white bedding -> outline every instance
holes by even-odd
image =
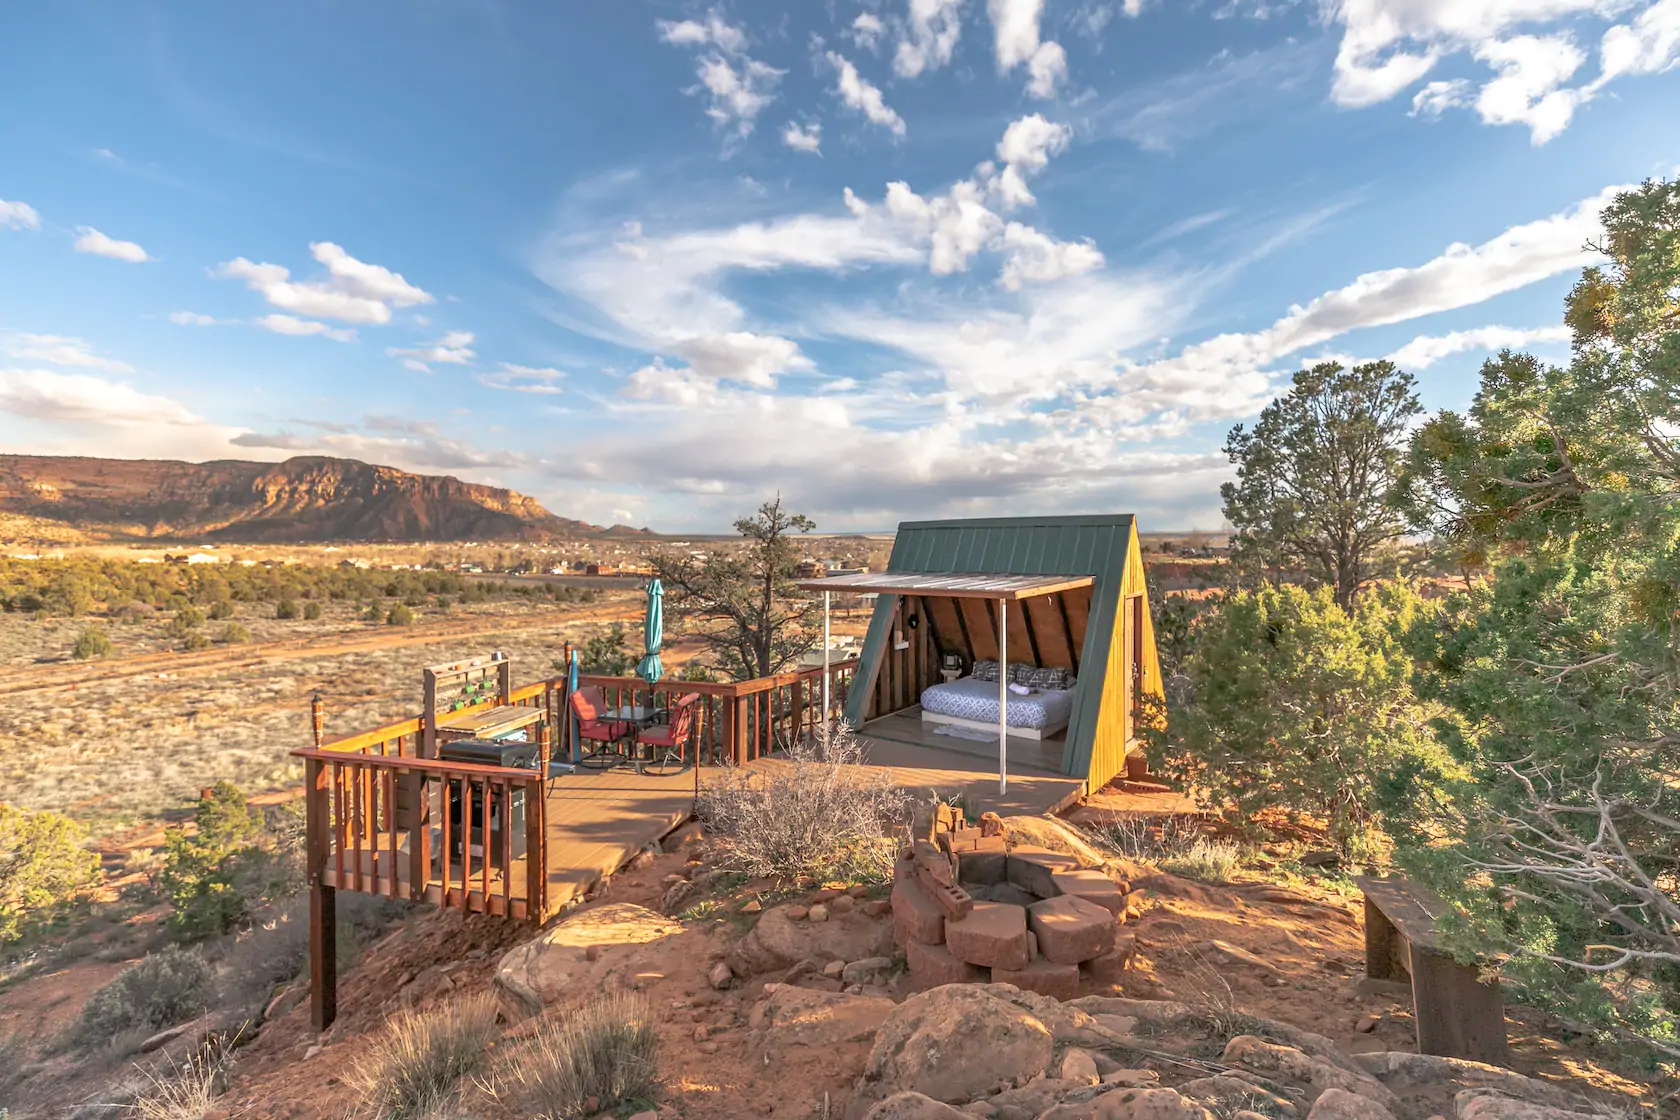
[[[981,681],[966,677],[951,682],[932,685],[921,694],[921,705],[924,711],[956,718],[995,725],[999,716],[999,684],[994,681]],[[1007,706],[1007,724],[1012,727],[1043,729],[1065,726],[1069,719],[1074,695],[1072,690],[1046,690],[1024,695],[1010,693]]]

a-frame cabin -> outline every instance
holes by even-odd
[[[847,721],[869,733],[871,722],[918,712],[927,688],[975,671],[976,662],[1000,661],[999,633],[1006,665],[1069,670],[1076,678],[1064,729],[1017,733],[1011,716],[1006,748],[1012,764],[1019,755],[1049,769],[1060,738],[1060,773],[1085,780],[1087,792],[1096,790],[1126,768],[1127,756],[1137,751],[1143,696],[1161,694],[1162,684],[1134,518],[1130,514],[909,522],[900,524],[887,571],[805,583],[806,587],[839,594],[874,593],[878,596],[846,709]],[[977,733],[946,744],[978,751]],[[1010,697],[997,706],[1008,712]]]

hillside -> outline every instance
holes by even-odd
[[[336,540],[397,540],[402,541],[528,539],[605,533],[601,527],[553,515],[534,499],[510,490],[470,483],[448,476],[419,475],[355,460],[324,457],[296,457],[277,463],[225,460],[200,463],[0,454],[0,522],[16,540],[80,539],[110,541],[211,540],[250,543],[294,543]]]

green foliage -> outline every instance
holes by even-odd
[[[72,656],[78,660],[96,659],[110,654],[114,647],[108,635],[99,627],[87,627],[78,637],[72,649]]]
[[[736,520],[734,527],[748,543],[736,553],[714,553],[700,561],[686,554],[655,556],[653,566],[666,591],[665,610],[668,625],[704,642],[711,662],[738,681],[773,675],[796,663],[814,643],[821,610],[820,602],[797,588],[794,578],[800,556],[796,535],[811,532],[816,526],[807,516],[786,511],[779,494],[751,516]]]
[[[197,950],[172,946],[148,956],[120,973],[111,983],[93,993],[83,1008],[78,1036],[84,1045],[91,1047],[109,1043],[114,1037],[129,1032],[156,1032],[202,1013],[208,1007],[214,985],[214,971]]]
[[[222,598],[211,604],[208,613],[208,617],[213,620],[225,620],[234,617],[235,609],[231,601]]]
[[[686,682],[711,683],[714,679],[714,672],[701,658],[690,658],[683,666],[677,676],[678,680]]]
[[[202,625],[205,620],[204,614],[190,604],[185,604],[176,610],[171,620],[168,631],[172,637],[184,637]]]
[[[1291,391],[1266,407],[1251,431],[1238,424],[1230,433],[1224,450],[1237,469],[1237,481],[1221,486],[1225,517],[1235,529],[1232,554],[1239,565],[1263,572],[1302,572],[1310,582],[1332,585],[1337,601],[1346,607],[1372,575],[1380,551],[1402,535],[1402,523],[1386,499],[1398,473],[1411,420],[1421,412],[1411,377],[1385,361],[1361,364],[1349,370],[1332,361],[1295,373]]]
[[[0,945],[16,939],[37,925],[51,919],[58,910],[80,897],[98,881],[99,857],[86,847],[86,830],[67,818],[47,810],[32,811],[0,802]]]
[[[274,617],[278,620],[293,620],[300,617],[301,611],[297,602],[290,599],[282,599],[276,606]]]
[[[237,622],[229,622],[219,629],[216,636],[216,641],[223,644],[243,644],[249,642],[251,637],[249,630],[243,625]]]
[[[1310,592],[1294,585],[1239,592],[1198,622],[1195,649],[1181,664],[1186,702],[1175,708],[1168,726],[1145,731],[1166,773],[1204,788],[1246,820],[1266,808],[1322,817],[1337,848],[1356,854],[1367,853],[1384,806],[1424,797],[1445,777],[1449,764],[1429,733],[1430,709],[1413,694],[1402,635],[1428,613],[1427,605],[1406,585],[1380,584],[1363,595],[1350,612],[1338,604],[1327,585]]]
[[[587,638],[579,650],[579,673],[603,676],[628,676],[639,658],[630,649],[628,632],[623,622],[616,621]]]
[[[165,831],[165,861],[159,882],[172,907],[168,925],[173,935],[187,941],[225,933],[240,921],[264,891],[269,858],[260,845],[261,817],[236,786],[224,781],[216,784],[198,803],[195,814],[196,832],[173,826]]]
[[[385,617],[386,625],[403,626],[411,625],[415,619],[414,611],[408,605],[400,603],[391,607]]]
[[[306,620],[318,620],[322,617],[323,609],[320,603],[315,600],[308,600],[303,606],[302,617]]]
[[[1450,709],[1438,732],[1467,773],[1447,803],[1418,817],[1403,861],[1458,905],[1455,934],[1464,950],[1513,954],[1503,973],[1524,988],[1525,997],[1595,1029],[1643,1039],[1655,1050],[1680,1059],[1680,631],[1680,215],[1680,182],[1648,184],[1619,196],[1604,213],[1606,267],[1586,269],[1569,297],[1565,318],[1575,332],[1573,361],[1561,369],[1506,351],[1484,364],[1479,392],[1467,414],[1442,413],[1418,430],[1401,494],[1416,522],[1490,564],[1489,578],[1449,604],[1441,624],[1417,635],[1426,689]]]

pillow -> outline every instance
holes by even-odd
[[[1031,685],[1031,677],[1035,670],[1032,666],[1023,662],[1010,663],[1010,679],[1012,683]]]
[[[1032,670],[1024,683],[1041,690],[1065,690],[1071,687],[1069,670],[1062,668],[1046,667]]]
[[[976,660],[971,675],[974,680],[996,682],[999,678],[999,666],[997,661]]]

